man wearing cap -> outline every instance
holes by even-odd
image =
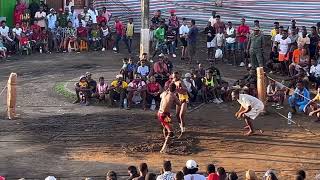
[[[116,80],[112,81],[111,85],[109,89],[111,104],[113,107],[115,100],[119,100],[119,107],[122,108],[124,107],[124,100],[126,96],[126,91],[128,87],[128,83],[124,81],[123,80],[123,75],[120,74],[116,76]]]
[[[206,180],[206,177],[202,175],[198,174],[197,175],[198,167],[198,163],[197,165],[196,161],[192,160],[188,160],[186,163],[186,167],[188,172],[187,175],[184,176],[184,180]]]
[[[264,108],[264,106],[263,102],[255,97],[252,96],[247,94],[240,94],[240,93],[239,89],[237,89],[232,92],[232,100],[234,101],[238,101],[240,105],[241,105],[239,109],[235,114],[236,118],[238,119],[242,119],[245,121],[246,125],[244,128],[250,130],[245,134],[248,136],[253,134],[254,132],[252,121],[252,120],[256,119],[261,112],[263,112]],[[262,132],[261,129],[260,132]]]
[[[248,44],[247,51],[248,52],[250,53],[251,63],[252,67],[256,68],[257,67],[263,67],[264,63],[263,62],[263,56],[264,38],[262,34],[261,36],[260,29],[257,27],[254,28],[254,33],[250,35]]]
[[[48,27],[51,31],[52,30],[56,27],[56,25],[57,18],[55,10],[52,8],[50,9],[50,13],[51,14],[47,15]]]

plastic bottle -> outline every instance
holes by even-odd
[[[152,101],[150,109],[153,111],[156,109],[155,99],[152,99]]]
[[[125,98],[123,103],[124,107],[125,108],[129,107],[128,106],[127,98]]]
[[[292,123],[292,112],[289,112],[288,115],[287,119],[288,117],[288,125],[291,125]]]
[[[42,48],[41,46],[39,51],[40,51],[41,54],[42,52]]]

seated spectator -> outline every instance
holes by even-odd
[[[113,171],[108,171],[106,175],[106,180],[117,180],[117,174]]]
[[[318,104],[320,100],[320,88],[318,87],[317,91],[317,95],[309,102],[307,107],[308,109],[309,116],[312,116],[314,115],[318,118],[314,121],[316,122],[320,121],[320,109]],[[302,171],[301,174],[303,175]]]
[[[238,176],[237,176],[236,172],[230,172],[228,175],[228,180],[238,180]]]
[[[145,180],[145,178],[148,172],[148,167],[146,163],[141,163],[139,166],[139,170],[140,176],[136,178],[133,179],[135,180]]]
[[[99,101],[103,101],[107,102],[108,86],[106,82],[105,84],[104,77],[100,77],[99,79],[99,83],[97,85],[96,90],[95,97],[97,97]]]
[[[124,100],[126,96],[126,92],[128,87],[127,81],[126,83],[123,79],[123,76],[120,74],[116,76],[116,80],[112,81],[111,86],[109,89],[111,104],[112,107],[117,99],[119,102],[119,107],[122,108],[124,107]]]
[[[136,75],[135,73],[135,79],[131,82],[129,83],[128,88],[128,109],[130,109],[132,105],[133,102],[137,102],[142,101],[142,106],[145,111],[146,107],[146,95],[147,89],[145,81],[142,79],[141,75],[137,73]]]
[[[173,64],[171,60],[169,60],[168,56],[164,56],[164,62],[167,66],[169,73],[172,74],[173,70]]]
[[[17,42],[20,38],[22,32],[22,28],[20,27],[20,23],[16,23],[15,28],[12,29],[12,31],[14,39],[16,39]]]
[[[161,100],[160,95],[162,92],[163,91],[161,86],[160,84],[156,82],[156,80],[154,76],[150,76],[149,81],[147,84],[147,102],[149,105],[153,105],[153,99],[155,102],[156,107],[157,105],[161,103],[160,102]]]
[[[125,82],[127,79],[127,75],[126,77],[127,73],[127,68],[128,62],[128,58],[123,58],[122,62],[123,60],[123,64],[120,70],[120,74],[122,74],[124,78]]]
[[[25,37],[27,36],[23,33],[21,33],[21,36],[19,40],[20,48],[19,47],[20,51],[23,51],[24,49],[28,49],[28,51],[32,51],[31,50],[29,43],[28,37]]]
[[[306,112],[306,107],[309,101],[310,97],[310,93],[305,87],[302,81],[298,81],[296,85],[296,88],[293,95],[290,96],[288,100],[289,104],[292,109],[292,113],[296,113],[296,106],[298,106],[299,113],[300,112]]]
[[[310,82],[311,80],[311,82],[316,84],[316,88],[318,88],[320,85],[320,64],[316,62],[313,58],[311,61],[312,66],[310,68],[309,74],[308,78]]]
[[[223,102],[220,95],[221,95],[219,91],[220,91],[220,86],[216,78],[216,74],[212,74],[214,73],[210,70],[206,73],[206,77],[203,78],[203,82],[202,93],[203,99],[205,103],[211,102],[211,99],[213,99],[212,102],[218,104],[222,103]]]
[[[77,41],[80,46],[81,41],[86,41],[84,42],[88,43],[88,33],[87,28],[82,25],[82,22],[80,22],[76,32],[77,34]]]
[[[89,94],[91,98],[92,96],[92,95],[96,93],[97,82],[96,81],[92,79],[92,74],[90,72],[86,72],[86,73],[85,75],[89,85]]]
[[[303,170],[298,170],[296,173],[296,175],[300,176],[303,180],[306,179],[306,172]],[[318,91],[319,96],[320,96],[319,92],[319,88]]]
[[[134,79],[134,73],[136,72],[137,68],[136,64],[135,64],[133,59],[131,56],[128,60],[127,71],[127,77],[129,78],[130,82]]]
[[[186,73],[184,78],[183,81],[186,87],[188,92],[188,96],[190,97],[191,102],[195,102],[197,98],[198,91],[196,87],[195,81],[192,79],[192,75],[190,73]]]
[[[145,180],[156,180],[156,174],[154,173],[147,173],[146,178],[145,176]]]
[[[197,175],[198,167],[197,163],[193,160],[188,160],[186,163],[187,171],[188,171],[187,175],[184,176],[184,180],[206,180],[205,176],[198,174]]]
[[[246,171],[245,178],[245,180],[258,180],[257,176],[256,175],[255,171],[251,170],[247,170],[249,171]]]
[[[99,29],[97,24],[93,24],[92,28],[89,35],[90,47],[92,47],[95,52],[97,50],[100,49],[101,31],[101,29]]]
[[[219,176],[216,172],[215,166],[213,164],[209,164],[207,167],[207,173],[208,175],[207,180],[219,180]]]
[[[111,37],[112,37],[110,28],[107,26],[105,22],[102,22],[101,25],[101,32],[102,30],[101,35],[102,47],[102,51],[105,51],[106,49],[110,49],[111,45],[110,40],[111,42]]]
[[[160,56],[159,57],[159,61],[155,63],[154,62],[153,71],[154,77],[155,77],[157,82],[161,84],[163,87],[166,81],[167,81],[169,76],[170,76],[169,70],[167,64],[165,63],[165,59],[164,55]]]
[[[56,21],[56,26],[55,28],[51,30],[53,43],[53,50],[57,51],[55,52],[59,52],[61,51],[63,47],[64,39],[63,35],[64,33],[64,29],[60,26],[58,21]]]
[[[140,62],[141,64],[139,67],[138,65],[137,72],[138,73],[142,76],[143,79],[147,79],[148,74],[149,76],[150,70],[149,66],[146,65],[146,60],[142,59]]]
[[[182,171],[178,171],[176,174],[175,179],[173,180],[184,180],[184,173]]]
[[[129,166],[128,169],[129,178],[126,180],[133,180],[135,178],[139,177],[139,175],[136,167],[134,166]]]
[[[175,173],[171,172],[172,168],[171,166],[171,162],[169,161],[165,161],[164,160],[162,169],[163,173],[162,174],[158,176],[156,180],[174,180],[176,175]]]
[[[289,66],[290,75],[293,76],[297,73],[298,69],[303,68],[307,72],[310,65],[310,59],[308,54],[307,53],[307,49],[304,48],[300,45],[298,49],[294,50],[293,55],[292,61],[294,61]]]
[[[31,31],[34,32],[35,30],[39,32],[41,31],[41,27],[38,25],[38,21],[36,20],[34,20],[33,24],[31,26]]]
[[[221,86],[221,97],[223,101],[231,101],[231,88],[229,86],[228,82],[224,81],[222,81]]]
[[[4,45],[3,37],[1,35],[0,38],[0,58],[7,58],[7,49]]]
[[[74,43],[74,48],[77,49],[78,49],[78,45],[76,35],[76,29],[72,27],[72,22],[70,21],[68,21],[67,28],[65,30],[64,46],[64,51],[65,53],[67,48],[68,50],[68,44],[70,43]]]
[[[74,105],[76,103],[85,103],[86,106],[89,105],[89,100],[88,102],[89,96],[89,92],[88,94],[89,89],[89,85],[87,80],[85,76],[81,76],[78,83],[75,84],[75,89],[77,98],[75,102],[74,101]]]
[[[3,38],[4,42],[6,43],[7,41],[12,42],[13,40],[14,39],[10,38],[9,33],[10,33],[10,29],[7,25],[6,27],[6,21],[2,20],[4,21],[1,21],[0,34]]]
[[[267,87],[267,98],[268,102],[272,102],[275,103],[271,106],[276,106],[277,109],[281,109],[283,108],[283,104],[284,100],[285,90],[286,90],[284,85],[280,83],[270,79],[269,81],[269,85]]]
[[[49,36],[48,32],[45,28],[40,34],[40,50],[39,50],[41,54],[44,50],[44,52],[49,52],[48,44],[48,40]]]

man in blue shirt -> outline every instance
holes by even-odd
[[[302,81],[298,81],[296,85],[296,88],[293,95],[290,96],[288,100],[293,113],[296,113],[296,107],[298,107],[298,111],[301,112],[306,112],[307,106],[310,100],[310,92],[305,88],[303,83]]]

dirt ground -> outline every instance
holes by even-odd
[[[128,165],[137,165],[142,162],[147,162],[151,172],[159,173],[163,159],[168,159],[172,160],[174,172],[180,170],[188,159],[195,159],[200,166],[200,171],[204,173],[207,163],[213,163],[222,166],[228,171],[237,171],[242,178],[246,169],[254,169],[260,175],[271,167],[276,170],[281,179],[292,179],[296,169],[305,169],[310,180],[314,175],[320,171],[320,150],[319,135],[320,124],[313,123],[302,115],[295,115],[294,120],[318,135],[314,135],[295,125],[287,126],[287,121],[276,114],[274,109],[269,108],[267,114],[258,118],[254,123],[257,127],[265,130],[264,134],[250,137],[243,136],[242,128],[244,124],[232,117],[239,105],[229,102],[218,105],[210,104],[202,106],[187,115],[187,132],[183,138],[174,140],[169,154],[162,154],[158,152],[163,141],[160,125],[155,118],[155,112],[134,109],[129,111],[101,106],[91,106],[87,107],[71,104],[69,100],[57,94],[53,89],[56,83],[69,81],[88,71],[94,74],[103,74],[109,79],[116,74],[122,63],[121,58],[126,55],[108,52],[95,52],[76,54],[66,54],[36,55],[21,57],[12,57],[10,61],[0,62],[0,86],[4,87],[10,72],[18,72],[18,105],[17,110],[20,117],[16,120],[5,120],[5,95],[0,96],[1,107],[0,112],[0,175],[6,176],[9,180],[24,177],[28,179],[43,179],[48,175],[53,175],[61,179],[76,180],[86,177],[93,177],[101,180],[107,170],[115,170],[123,179],[127,174],[126,169]],[[242,68],[219,64],[223,76],[229,79],[236,79],[245,73]],[[193,67],[178,60],[174,60],[175,68],[184,71]],[[199,60],[204,59],[205,49],[199,52]],[[279,112],[285,115],[289,112],[285,109]]]

